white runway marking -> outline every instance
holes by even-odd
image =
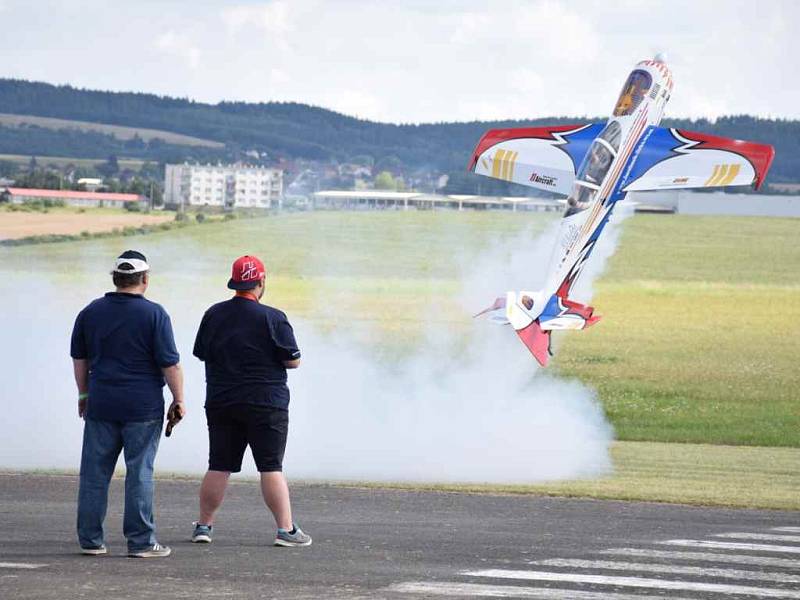
[[[779,598],[800,599],[800,591],[748,586],[668,580],[633,577],[590,575],[582,574],[516,570],[489,569],[476,571],[464,571],[461,575],[480,577],[513,579],[531,581],[546,581],[642,588],[657,590],[674,590],[730,594],[752,595],[761,598]]]
[[[637,563],[610,561],[598,561],[574,559],[549,559],[534,562],[531,564],[553,567],[612,570],[667,574],[701,576],[719,578],[740,579],[778,583],[800,583],[800,575],[795,575],[783,573],[767,573],[734,569],[712,568],[693,566],[677,566],[668,564],[646,563]]]
[[[403,593],[419,594],[426,596],[484,597],[507,598],[528,598],[554,600],[664,600],[664,596],[568,590],[549,588],[532,588],[513,586],[490,585],[452,582],[406,582],[389,586],[389,591]],[[670,600],[687,600],[689,599],[671,596]]]
[[[792,546],[761,544],[737,543],[695,540],[677,539],[660,542],[657,543],[668,545],[685,546],[710,549],[733,550],[764,552],[793,553],[800,554],[800,546]]]
[[[601,551],[600,554],[622,556],[649,558],[707,562],[715,562],[772,567],[780,567],[800,570],[800,560],[774,557],[734,554],[728,554],[705,552],[691,552],[655,550],[636,548],[615,548]]]
[[[34,569],[41,568],[47,566],[46,564],[26,563],[4,562],[0,562],[0,568],[17,569]]]
[[[769,541],[777,541],[791,543],[797,542],[800,543],[800,536],[754,533],[741,532],[729,533],[716,534],[712,537],[724,538],[743,539]]]
[[[777,528],[772,528],[773,531],[781,531],[791,533],[800,533],[800,527],[775,527]]]

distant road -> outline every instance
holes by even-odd
[[[69,598],[289,598],[294,599],[495,597],[594,600],[758,598],[800,598],[800,513],[709,509],[669,505],[546,498],[356,489],[307,485],[294,486],[293,503],[298,523],[314,537],[314,545],[304,549],[272,548],[273,528],[254,483],[235,484],[228,492],[210,547],[187,542],[196,510],[197,481],[158,481],[157,514],[160,541],[173,547],[173,556],[163,560],[125,559],[121,532],[122,480],[113,481],[107,532],[110,557],[78,556],[74,530],[77,480],[74,476],[0,475],[0,598],[62,600]]]

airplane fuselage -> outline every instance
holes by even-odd
[[[624,181],[626,172],[635,159],[634,153],[650,126],[657,126],[662,118],[673,87],[672,75],[663,61],[654,59],[639,62],[627,79],[610,118],[587,152],[578,170],[572,192],[567,200],[568,208],[562,223],[558,248],[554,254],[560,256],[560,263],[551,266],[551,275],[544,289],[545,298],[555,293],[565,281],[574,282],[601,231],[611,214],[615,203],[623,199],[626,194],[620,184]],[[584,326],[576,320],[561,321],[553,320],[546,328],[580,328]],[[540,316],[534,311],[526,311],[533,318]]]

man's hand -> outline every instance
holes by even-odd
[[[183,401],[183,375],[180,365],[176,363],[177,364],[167,367],[161,369],[173,397],[173,401],[167,412],[167,418],[168,420],[165,435],[169,437],[174,426],[185,416],[186,410]]]
[[[88,396],[83,398],[79,397],[78,404],[78,412],[79,418],[84,418],[87,409],[88,401]]]
[[[87,409],[88,399],[88,389],[89,367],[89,363],[87,359],[73,359],[73,366],[74,376],[78,390],[79,395],[78,404],[78,413],[80,418],[84,418]]]
[[[167,412],[167,424],[165,433],[166,437],[170,436],[175,425],[179,423],[186,414],[186,408],[184,402],[173,400]]]

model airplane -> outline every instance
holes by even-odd
[[[545,366],[551,353],[550,337],[553,330],[584,329],[599,320],[593,308],[570,300],[569,293],[592,251],[616,204],[632,191],[658,190],[749,185],[760,187],[775,155],[772,146],[658,126],[673,88],[673,79],[663,55],[638,63],[625,83],[609,122],[580,125],[490,130],[482,137],[473,154],[469,169],[478,174],[567,195],[567,202],[545,287],[539,291],[508,292],[480,315],[491,311],[494,322],[511,325],[539,363]]]

